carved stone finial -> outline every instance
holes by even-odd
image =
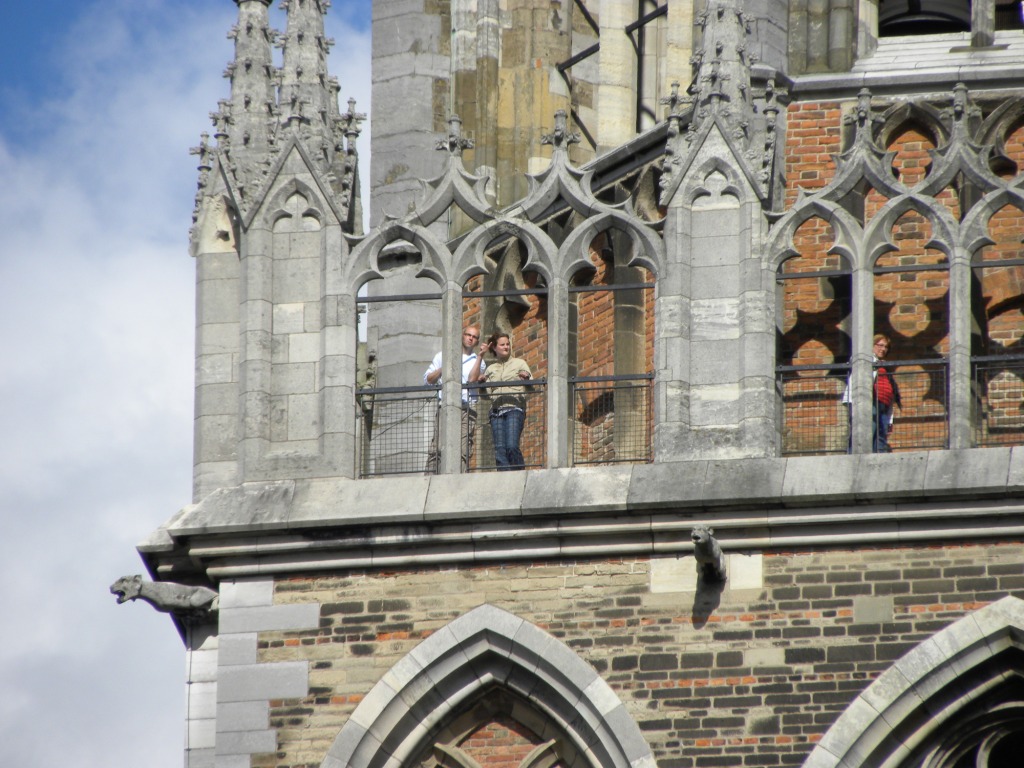
[[[706,582],[720,582],[726,580],[726,569],[725,558],[718,542],[713,536],[714,530],[705,525],[695,525],[691,532],[691,537],[694,547],[694,553],[697,564],[698,576]]]
[[[542,136],[541,144],[551,145],[555,151],[566,151],[569,145],[581,142],[579,134],[568,130],[568,123],[566,111],[560,109],[555,112],[555,127],[553,132]]]
[[[462,122],[458,115],[452,114],[448,120],[449,126],[449,132],[447,137],[438,140],[435,147],[438,150],[448,151],[453,157],[461,157],[463,149],[470,149],[474,147],[474,142],[470,139],[462,136]]]
[[[183,619],[203,619],[219,609],[219,594],[211,589],[199,586],[190,586],[169,582],[145,582],[140,574],[120,578],[110,586],[110,592],[116,595],[118,604],[141,599],[153,606],[158,611],[173,614]]]
[[[667,106],[669,116],[678,116],[681,106],[687,101],[679,94],[680,84],[678,81],[673,81],[671,85],[671,91],[669,96],[660,99],[660,103]]]
[[[199,161],[198,170],[209,170],[212,166],[209,144],[209,134],[203,131],[200,136],[200,145],[190,148],[190,154],[199,156]]]
[[[356,100],[350,97],[347,102],[348,106],[348,111],[340,115],[341,124],[345,134],[351,141],[360,135],[362,122],[366,120],[367,116],[366,113],[355,112]]]

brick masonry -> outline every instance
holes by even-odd
[[[763,585],[758,589],[651,592],[652,560],[542,562],[521,566],[356,573],[327,577],[277,580],[274,593],[275,605],[319,603],[318,629],[258,633],[259,664],[307,661],[310,693],[302,698],[270,700],[270,726],[277,731],[278,752],[253,755],[253,767],[305,768],[319,764],[352,711],[381,676],[426,637],[478,605],[488,603],[520,616],[562,641],[609,683],[640,727],[660,768],[798,765],[853,698],[900,656],[959,618],[1007,594],[1024,597],[1024,561],[1021,541],[997,545],[790,552],[763,556]],[[542,742],[538,735],[500,719],[480,723],[464,747],[485,768],[505,765],[507,756],[524,752]]]

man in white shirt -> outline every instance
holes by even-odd
[[[462,332],[462,383],[474,383],[480,380],[486,366],[482,359],[483,345],[478,352],[474,348],[480,338],[479,328],[469,325]],[[473,449],[475,435],[477,391],[462,388],[462,417],[461,436],[462,472],[467,472]],[[429,451],[426,470],[428,474],[437,474],[440,458],[439,437],[440,401],[439,403],[432,440]],[[433,386],[441,382],[442,370],[442,353],[438,352],[425,372],[423,378],[425,384]],[[439,402],[443,394],[439,391]]]

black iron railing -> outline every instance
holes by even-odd
[[[977,356],[972,359],[972,390],[974,401],[973,422],[974,444],[979,447],[1024,444],[1024,356]]]
[[[949,428],[948,409],[949,399],[948,366],[946,360],[923,359],[912,360],[886,361],[875,365],[876,372],[883,368],[891,375],[899,390],[900,404],[893,407],[893,427],[887,442],[892,451],[943,449],[949,446]]]
[[[648,462],[652,460],[652,374],[635,376],[579,377],[570,380],[572,411],[572,461],[573,465]]]
[[[434,434],[438,408],[438,387],[418,386],[363,389],[356,392],[359,455],[358,462],[360,477],[368,477],[426,472],[431,444]]]
[[[777,386],[781,401],[781,435],[783,455],[818,455],[849,452],[850,417],[847,390],[849,365],[844,364],[817,365],[777,366]]]

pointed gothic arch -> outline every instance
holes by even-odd
[[[770,261],[773,272],[778,272],[785,261],[800,254],[794,243],[794,237],[797,231],[804,223],[813,218],[819,218],[826,221],[831,227],[836,237],[829,253],[836,253],[853,268],[862,266],[859,257],[859,251],[863,236],[863,231],[859,223],[844,209],[838,203],[815,196],[806,196],[785,215],[771,231],[765,252]]]
[[[959,238],[960,226],[941,205],[936,204],[934,199],[911,194],[907,194],[890,200],[871,220],[864,232],[864,247],[867,264],[870,268],[874,268],[879,258],[888,253],[900,250],[892,238],[892,229],[903,215],[911,212],[916,213],[929,222],[931,235],[925,247],[931,249],[935,249],[943,253],[947,261],[952,259],[954,248]]]
[[[486,603],[446,625],[419,644],[386,673],[354,711],[329,750],[320,768],[372,768],[404,764],[421,752],[428,741],[494,688],[511,692],[544,717],[554,736],[570,740],[574,750],[585,757],[589,768],[654,768],[655,762],[649,747],[622,702],[597,672],[561,642],[528,621]]]
[[[289,201],[297,195],[305,200],[305,207],[301,214],[304,218],[307,214],[316,219],[321,227],[328,223],[334,223],[328,221],[325,212],[330,209],[324,202],[319,191],[309,184],[301,179],[293,177],[269,193],[260,209],[261,216],[268,226],[272,228],[281,218],[290,218],[293,214],[288,209]]]
[[[958,726],[974,721],[977,707],[988,710],[1013,703],[1019,696],[1005,687],[1017,688],[1024,673],[1024,600],[1008,596],[956,621],[900,658],[853,701],[822,738],[804,764],[804,768],[896,768],[903,765],[919,765],[922,757],[958,749],[949,739],[967,741],[978,737],[976,748],[982,748],[981,740],[975,727],[963,733]],[[1024,729],[1024,717],[1003,725],[1005,733],[1020,734]],[[941,762],[925,764],[941,766],[953,764]]]
[[[450,253],[444,243],[427,228],[402,221],[392,220],[381,225],[352,249],[349,263],[345,266],[349,287],[354,293],[366,282],[384,277],[378,260],[382,253],[389,245],[401,241],[408,241],[420,254],[422,266],[418,276],[428,278],[442,286],[449,277]]]

